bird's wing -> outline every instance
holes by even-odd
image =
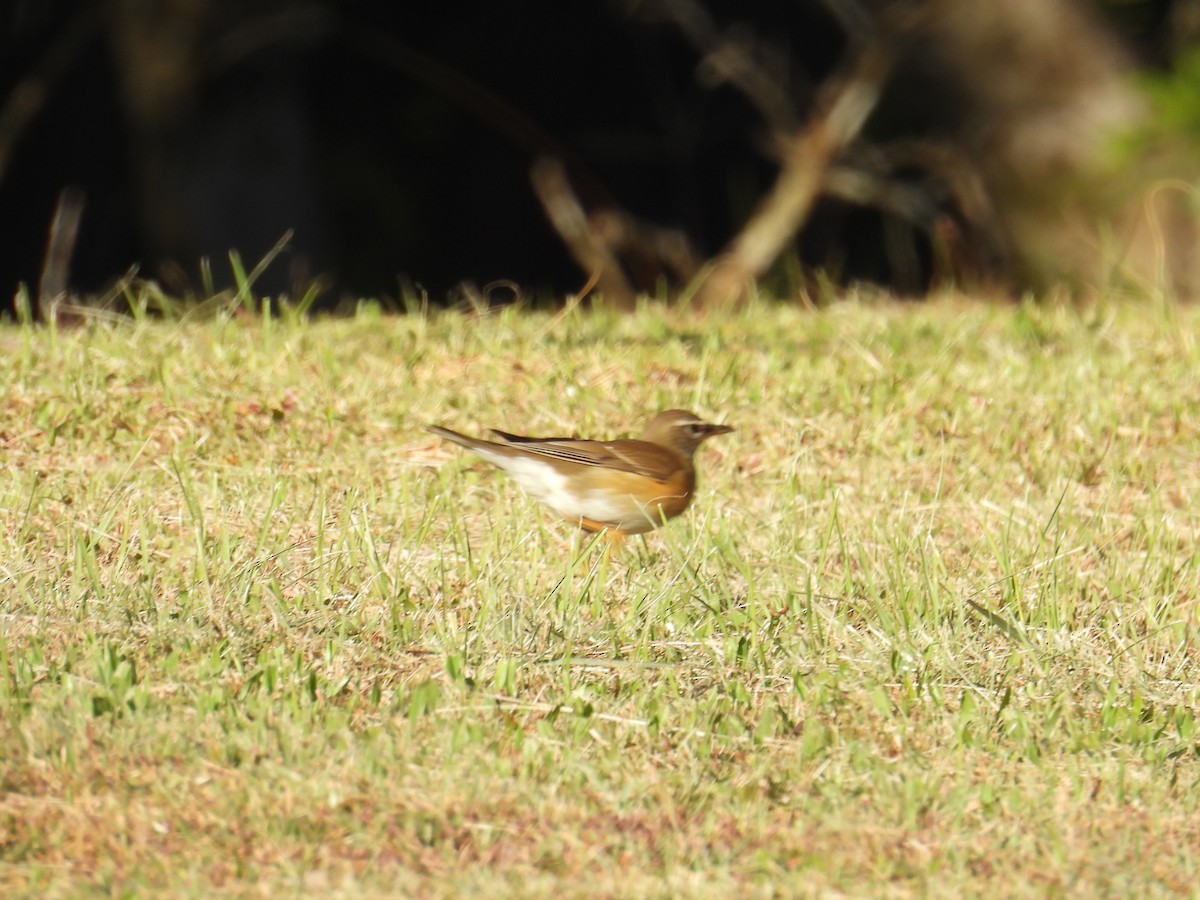
[[[636,474],[662,482],[678,474],[682,461],[677,454],[656,443],[630,439],[611,441],[587,440],[568,437],[532,437],[513,434],[497,429],[488,429],[499,444],[531,455],[557,459],[578,464],[612,469]]]
[[[476,439],[447,428],[435,425],[428,425],[427,430],[445,439],[470,449],[481,442]]]
[[[637,440],[625,440],[604,444],[612,457],[620,461],[623,465],[613,467],[636,473],[660,482],[666,482],[679,475],[681,469],[686,468],[687,461],[680,458],[678,454],[658,444]]]
[[[556,459],[577,464],[605,468],[637,474],[659,481],[665,481],[679,469],[679,462],[675,455],[661,446],[643,441],[627,440],[609,442],[566,438],[534,438],[515,435],[493,429],[492,433],[510,448],[534,456]]]
[[[447,439],[487,455],[489,450],[508,456],[516,454],[560,460],[576,464],[630,473],[662,483],[668,483],[679,477],[682,471],[690,470],[689,460],[681,458],[678,454],[656,443],[639,440],[598,441],[569,438],[539,438],[516,435],[495,429],[489,429],[496,441],[475,439],[439,426],[429,426],[429,430]]]
[[[487,430],[495,437],[504,443],[517,444],[541,443],[545,442],[554,443],[579,442],[588,443],[588,441],[582,441],[575,437],[534,437],[518,435],[492,428]]]

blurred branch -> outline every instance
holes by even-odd
[[[530,174],[534,190],[550,222],[567,246],[570,253],[583,270],[595,276],[598,289],[607,303],[621,309],[633,309],[636,304],[636,293],[626,277],[618,260],[607,243],[592,225],[573,190],[562,162],[552,157],[540,157],[534,164]]]
[[[695,0],[629,0],[626,11],[630,15],[640,15],[644,20],[669,22],[679,30],[700,55],[699,70],[711,84],[730,83],[743,93],[767,123],[777,130],[791,130],[797,122],[794,98],[789,94],[786,61],[769,55],[764,44],[755,41],[748,29],[740,27],[722,31],[701,4]]]
[[[824,192],[862,206],[871,206],[905,220],[929,234],[937,251],[946,257],[940,261],[946,276],[980,282],[998,282],[1012,264],[1012,249],[989,191],[973,161],[949,141],[904,140],[871,148],[867,153],[855,153],[845,164],[831,167]],[[897,173],[906,171],[923,173],[919,184],[906,183]]]
[[[871,206],[893,214],[923,229],[931,229],[938,212],[938,208],[928,190],[921,187],[904,184],[886,176],[851,166],[835,165],[828,169],[822,193],[859,206]]]
[[[701,56],[700,70],[738,88],[772,130],[772,141],[779,150],[780,170],[776,181],[742,229],[708,265],[697,288],[700,303],[729,302],[739,299],[751,281],[763,274],[806,221],[818,196],[824,192],[868,194],[888,204],[901,207],[907,215],[931,226],[935,213],[925,206],[919,192],[885,188],[879,178],[854,178],[847,167],[837,172],[831,182],[829,169],[857,137],[876,104],[898,54],[900,41],[915,24],[920,11],[897,0],[872,10],[859,0],[822,0],[847,33],[851,60],[846,74],[832,79],[818,89],[808,121],[800,125],[797,112],[801,104],[789,82],[786,64],[773,57],[762,43],[751,40],[743,27],[721,30],[699,0],[626,0],[627,13],[673,24]]]
[[[38,303],[39,313],[43,323],[55,320],[58,315],[58,306],[66,296],[69,286],[70,261],[73,255],[84,204],[84,193],[77,188],[67,187],[62,190],[50,226],[42,272],[39,282]]]
[[[398,70],[481,121],[511,143],[535,156],[551,156],[560,159],[586,193],[606,201],[610,199],[607,192],[594,176],[576,159],[562,142],[534,122],[524,113],[504,98],[484,85],[433,57],[395,38],[359,28],[347,28],[342,35],[345,42],[368,58]]]
[[[871,13],[861,0],[821,0],[822,3],[850,38],[854,42],[861,42],[871,34],[872,27],[871,20]]]
[[[561,161],[551,157],[543,157],[536,160],[530,174],[534,190],[550,222],[576,261],[595,281],[604,301],[622,309],[632,309],[636,302],[636,287],[648,288],[666,272],[678,282],[685,282],[694,277],[699,267],[699,260],[686,235],[682,231],[650,225],[616,206],[606,206],[588,214],[573,192],[566,168]]]
[[[623,210],[605,207],[588,216],[594,230],[604,243],[624,259],[639,283],[651,282],[651,277],[638,278],[639,270],[645,270],[648,276],[661,274],[665,268],[678,281],[686,282],[695,276],[701,263],[686,234],[678,229],[665,228],[647,223]]]
[[[137,123],[143,126],[171,121],[188,112],[201,86],[239,65],[278,48],[303,47],[334,31],[334,14],[317,1],[295,0],[258,15],[234,0],[191,0],[185,3],[147,3],[142,0],[108,0],[108,34],[127,103]]]
[[[775,184],[744,226],[711,265],[696,294],[701,304],[737,302],[754,279],[762,275],[803,225],[826,182],[829,166],[858,135],[874,107],[892,66],[895,37],[892,28],[881,22],[871,37],[862,44],[848,74],[832,80],[822,91],[810,120],[797,131],[777,135],[782,148],[780,172]]]
[[[204,60],[207,75],[211,76],[261,52],[277,46],[294,46],[314,42],[332,32],[334,25],[333,15],[320,4],[293,2],[288,8],[239,21],[213,40]]]
[[[11,156],[24,131],[44,105],[52,87],[76,59],[83,46],[99,30],[101,4],[85,4],[68,25],[50,44],[41,58],[29,73],[14,86],[0,107],[0,181],[3,181]]]
[[[549,221],[585,273],[598,279],[597,287],[604,300],[621,308],[633,308],[637,288],[648,289],[666,274],[680,281],[690,280],[698,269],[697,256],[683,232],[647,224],[622,207],[589,167],[565,145],[500,95],[459,71],[395,39],[352,28],[345,33],[346,40],[369,57],[399,69],[499,133],[512,144],[535,156],[530,175],[535,193]]]

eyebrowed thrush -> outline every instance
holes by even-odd
[[[690,412],[669,409],[650,420],[638,438],[611,441],[525,437],[490,429],[496,440],[475,439],[440,426],[430,426],[429,431],[471,450],[509,475],[533,498],[567,520],[590,532],[606,531],[613,535],[639,534],[651,531],[688,508],[697,486],[693,452],[709,437],[734,431],[733,427],[705,422]]]

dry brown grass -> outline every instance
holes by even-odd
[[[98,325],[66,334],[11,326],[0,334],[6,394],[0,401],[0,889],[9,894],[269,892],[728,895],[771,891],[864,895],[1187,893],[1197,880],[1197,549],[1198,314],[1190,310],[992,308],[949,299],[919,307],[852,301],[820,313],[762,307],[727,316],[645,309],[634,315],[372,317],[309,324],[254,320]],[[650,410],[685,406],[739,428],[701,451],[702,492],[689,514],[611,560],[579,542],[492,470],[438,443],[423,425],[605,436],[635,430]]]

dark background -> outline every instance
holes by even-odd
[[[705,84],[695,51],[671,25],[627,14],[626,5],[602,0],[514,0],[505,3],[246,0],[158,0],[147,23],[138,23],[134,0],[9,0],[0,16],[0,197],[0,298],[9,303],[18,282],[36,286],[58,193],[67,185],[81,189],[86,200],[69,283],[77,293],[99,292],[133,265],[179,295],[200,290],[199,259],[209,257],[218,286],[230,282],[226,253],[234,247],[252,264],[292,227],[291,249],[263,276],[262,292],[293,291],[320,275],[327,306],[357,296],[398,297],[412,287],[439,303],[462,287],[509,279],[530,295],[553,296],[578,289],[585,279],[548,224],[530,188],[529,166],[543,152],[565,157],[584,203],[613,203],[650,222],[681,229],[703,255],[715,253],[734,231],[772,180],[767,126],[737,89]],[[804,114],[813,92],[846,54],[846,31],[822,2],[713,2],[704,5],[722,27],[738,25]],[[898,274],[887,260],[880,212],[836,201],[822,201],[797,244],[797,260],[828,268],[837,280],[867,279],[917,294],[928,285],[927,246],[916,243],[921,266]],[[874,136],[950,134],[973,112],[951,77],[918,64],[900,70],[869,127]],[[1168,70],[1188,37],[1180,29],[1194,3],[1159,2],[1082,3],[1146,70]]]

